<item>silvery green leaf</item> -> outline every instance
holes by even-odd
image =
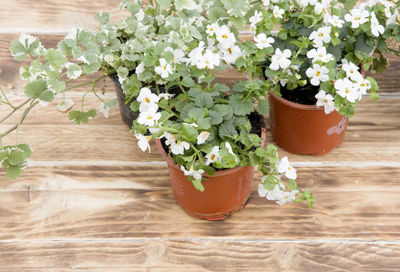
[[[67,74],[68,78],[72,79],[76,79],[80,77],[82,73],[82,70],[79,65],[73,63],[69,63],[66,65],[67,69]]]
[[[107,12],[100,12],[94,15],[94,19],[100,23],[102,25],[107,24],[109,21],[111,17],[109,13]]]
[[[67,62],[68,61],[63,54],[59,51],[55,49],[49,49],[46,54],[45,57],[46,60],[53,68],[58,70],[60,68],[64,66]]]

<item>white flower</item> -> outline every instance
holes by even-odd
[[[361,100],[362,96],[363,95],[367,94],[367,92],[370,88],[371,90],[371,85],[369,81],[365,79],[358,81],[355,83],[354,84],[357,89],[358,89],[359,95],[359,100]]]
[[[210,135],[210,133],[206,131],[202,131],[197,137],[197,144],[200,145],[206,142],[208,138]]]
[[[139,116],[138,117],[137,122],[142,125],[149,126],[154,126],[156,123],[161,117],[161,113],[160,113],[153,109],[155,108],[149,108],[149,110],[148,111],[140,112]]]
[[[395,9],[395,12],[392,17],[387,20],[386,25],[390,25],[395,23],[398,17],[399,13],[398,9]]]
[[[273,11],[272,11],[275,18],[281,18],[282,20],[283,16],[282,15],[284,14],[284,10],[279,8],[278,6],[274,6],[273,9]]]
[[[57,107],[57,108],[59,111],[64,113],[68,111],[73,107],[74,103],[72,100],[73,99],[65,99],[65,100],[58,104]]]
[[[250,24],[253,24],[254,25],[262,21],[262,14],[263,16],[262,12],[260,12],[256,10],[253,16],[252,17],[251,16],[249,20]]]
[[[231,47],[235,45],[236,41],[236,39],[234,35],[230,30],[228,26],[224,25],[217,29],[216,36],[217,41],[218,39],[219,44],[222,49],[226,49]]]
[[[328,114],[335,110],[334,102],[334,98],[330,94],[326,94],[326,93],[324,90],[320,90],[316,96],[315,97],[317,98],[317,102],[316,105],[319,106],[323,106],[324,108],[325,114]]]
[[[278,173],[282,174],[284,172],[287,178],[295,180],[297,178],[297,174],[295,169],[293,168],[289,162],[287,157],[285,155],[278,163],[277,161],[277,165],[276,165]]]
[[[324,17],[324,23],[329,23],[331,19],[331,17],[329,13],[328,9],[330,5],[331,0],[322,0],[320,4],[319,2],[315,3],[315,5],[314,10],[316,14],[322,14]]]
[[[359,81],[363,79],[363,77],[359,71],[359,67],[353,63],[351,62],[349,62],[345,59],[343,59],[342,62],[342,68],[346,73],[347,77],[354,81]]]
[[[239,159],[235,153],[233,151],[232,147],[229,142],[225,142],[225,146],[228,150],[228,152],[234,156],[237,163],[238,163]]]
[[[194,171],[192,167],[189,171],[187,170],[186,170],[184,166],[181,166],[181,170],[183,171],[185,176],[191,176],[196,180],[198,180],[202,178],[202,174],[204,173],[204,170],[200,169],[196,171],[195,169]]]
[[[169,75],[173,73],[172,68],[172,66],[166,62],[167,61],[163,58],[162,58],[159,60],[160,66],[155,67],[155,72],[161,76],[162,78],[166,78],[170,76]]]
[[[150,89],[145,87],[141,89],[138,98],[137,96],[137,101],[140,102],[140,108],[139,110],[140,112],[151,111],[151,110],[156,111],[158,110],[158,106],[157,103],[158,103],[160,99],[156,94],[152,93]]]
[[[174,143],[175,143],[177,136],[177,134],[171,134],[167,132],[164,132],[163,135],[160,136],[160,139],[165,138],[166,138],[165,144],[169,146]]]
[[[197,47],[190,52],[188,56],[189,58],[187,63],[193,66],[197,66],[198,63],[203,61],[203,56],[202,51],[203,53],[205,43],[202,40]]]
[[[207,48],[206,52],[202,58],[196,63],[197,68],[202,69],[206,68],[210,69],[214,69],[216,65],[217,66],[220,65],[220,57],[219,55],[214,53],[208,49]]]
[[[332,61],[333,59],[333,55],[328,53],[327,54],[326,47],[318,47],[320,48],[310,50],[307,54],[307,57],[311,59],[313,63],[317,61],[321,61],[326,63]]]
[[[273,70],[277,71],[279,68],[284,69],[285,69],[290,66],[291,62],[289,58],[291,57],[291,52],[289,49],[285,49],[283,52],[278,48],[277,48],[274,55],[272,57],[272,61],[269,67]]]
[[[257,26],[252,24],[249,26],[249,31],[253,34],[255,34],[257,29]]]
[[[366,10],[356,9],[352,9],[350,12],[350,14],[346,14],[345,16],[345,20],[352,23],[351,27],[353,28],[357,28],[368,21],[369,12]]]
[[[147,150],[148,149],[150,154],[150,152],[151,151],[149,141],[151,140],[151,136],[145,136],[141,134],[136,134],[135,132],[135,136],[138,140],[138,145],[139,147],[143,152]]]
[[[110,106],[111,105],[103,102],[101,102],[99,106],[99,111],[103,113],[104,117],[107,118],[109,117],[109,111],[113,108]]]
[[[378,37],[381,35],[379,34],[383,34],[385,29],[384,28],[379,22],[374,12],[372,12],[371,15],[371,30],[372,34],[376,37]]]
[[[265,49],[263,48],[271,47],[271,44],[274,43],[275,40],[271,37],[267,37],[265,33],[261,33],[254,37],[254,39],[256,43],[256,47],[260,49]]]
[[[161,99],[163,99],[168,100],[172,98],[173,96],[174,98],[174,94],[164,93],[162,93],[157,96]]]
[[[145,14],[143,10],[144,9],[138,9],[140,10],[136,13],[136,17],[139,22],[143,21]]]
[[[233,64],[237,59],[243,55],[243,54],[239,46],[234,46],[230,48],[227,48],[229,49],[223,51],[223,57],[222,57],[224,61],[228,64]]]
[[[212,36],[216,34],[219,30],[219,25],[217,23],[213,23],[213,24],[207,26],[207,30],[206,31],[207,35]]]
[[[274,186],[273,190],[269,191],[261,184],[258,185],[258,193],[260,197],[265,197],[269,200],[274,201],[276,201],[277,204],[282,205],[288,202],[292,202],[296,197],[295,198],[296,194],[300,191],[294,190],[290,192],[288,192],[284,191],[285,187],[282,183],[279,183]],[[266,176],[265,175],[261,181],[265,180]]]
[[[139,75],[145,71],[145,67],[143,62],[142,62],[136,67],[135,71],[137,75]]]
[[[332,15],[334,16],[331,16],[331,19],[329,23],[338,28],[342,28],[344,23],[344,21],[337,16],[336,15]]]
[[[207,160],[205,164],[208,165],[217,161],[220,161],[221,159],[220,155],[219,154],[219,146],[214,146],[211,151],[211,152],[206,155],[206,158]]]
[[[345,98],[350,102],[354,104],[359,97],[359,96],[358,92],[353,83],[347,78],[343,79],[339,79],[335,82],[334,86],[337,91],[338,94],[344,98]]]
[[[281,197],[276,203],[280,205],[282,205],[288,202],[293,202],[296,198],[296,194],[300,191],[296,190],[294,190],[290,192],[282,192]]]
[[[184,141],[179,141],[174,142],[170,145],[171,151],[172,153],[176,155],[180,154],[183,155],[185,150],[189,149],[190,148],[190,144]]]
[[[186,62],[186,59],[184,58],[185,54],[182,49],[175,49],[175,50],[170,47],[168,47],[164,49],[164,51],[168,51],[172,53],[173,53],[174,57],[172,61],[174,62],[172,63],[177,63],[177,64]]]
[[[323,46],[323,43],[328,43],[331,41],[331,37],[330,35],[331,31],[331,27],[329,26],[324,26],[326,27],[321,27],[316,31],[314,31],[310,34],[309,39],[314,42],[314,43],[316,47],[320,47]]]
[[[319,64],[313,64],[313,68],[311,68],[311,67],[307,69],[306,74],[311,80],[310,81],[311,84],[315,86],[319,86],[321,82],[325,82],[329,80],[329,74],[328,76],[329,70],[327,67],[318,65]]]

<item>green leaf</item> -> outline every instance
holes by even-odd
[[[260,147],[256,149],[255,154],[260,157],[264,157],[268,155],[267,154],[266,150],[264,150],[264,149]]]
[[[272,175],[268,175],[265,179],[263,184],[265,189],[269,190],[270,191],[274,189],[277,183],[276,184],[275,177]]]
[[[69,64],[68,67],[67,71],[67,75],[69,79],[76,79],[82,74],[82,70],[79,65],[75,64]]]
[[[205,190],[204,186],[202,184],[201,179],[199,180],[194,180],[194,178],[190,177],[189,176],[189,180],[191,180],[193,184],[196,189],[202,192]]]
[[[18,166],[10,166],[7,171],[6,174],[6,178],[10,180],[16,180],[23,172],[23,170]]]
[[[164,9],[164,10],[168,8],[169,8],[170,4],[171,6],[171,1],[169,0],[156,0],[157,5],[162,9]]]
[[[269,104],[267,100],[261,99],[259,100],[258,101],[257,110],[259,114],[264,115],[268,113],[269,109]]]
[[[212,109],[216,111],[222,115],[220,116],[223,116],[225,120],[228,120],[232,118],[233,116],[233,109],[231,105],[217,104],[212,108]]]
[[[211,119],[209,118],[200,118],[197,123],[199,127],[198,128],[202,130],[209,130],[211,127]]]
[[[213,125],[217,125],[223,122],[223,118],[221,114],[219,112],[212,110],[211,109],[208,113],[209,117],[210,115],[211,120],[211,124]]]
[[[9,157],[8,155],[8,160],[10,164],[15,166],[16,165],[22,164],[25,160],[25,158],[23,152],[20,150],[12,150],[10,153]]]
[[[190,125],[187,125],[183,124],[181,128],[182,130],[182,135],[192,142],[196,141],[198,134],[197,129]]]
[[[234,16],[237,17],[241,17],[245,16],[248,11],[250,7],[249,1],[243,0],[221,0],[221,1],[224,5],[225,9],[227,10],[229,14]]]
[[[20,61],[24,60],[26,57],[27,51],[25,47],[20,43],[19,39],[16,39],[10,43],[10,49],[11,53],[15,60]]]
[[[53,67],[56,69],[63,67],[68,61],[63,54],[59,51],[55,49],[48,49],[46,54],[45,57],[46,61]]]
[[[221,18],[226,17],[226,12],[223,8],[219,7],[212,7],[212,8],[208,10],[208,17],[211,23],[213,23],[217,21]]]
[[[82,124],[86,123],[90,120],[94,118],[96,116],[97,112],[95,109],[92,109],[86,112],[74,110],[69,113],[69,119],[73,121],[76,124]]]
[[[39,97],[43,92],[47,90],[47,86],[46,82],[42,80],[37,80],[39,81],[34,81],[27,84],[25,88],[25,93],[28,97],[33,98],[39,98]]]
[[[243,116],[248,115],[252,112],[254,111],[254,107],[253,103],[250,99],[243,101],[240,95],[234,95],[229,98],[230,105],[231,104],[232,105],[234,114],[239,116]]]
[[[212,167],[208,165],[205,165],[201,167],[203,168],[203,169],[207,175],[212,176],[215,174],[215,169]]]
[[[181,82],[181,84],[185,87],[186,87],[190,88],[195,86],[195,82],[194,81],[191,77],[187,76],[183,78]]]
[[[107,24],[109,22],[110,18],[110,14],[107,12],[100,12],[94,15],[94,19],[100,23],[102,25]]]
[[[236,67],[242,67],[246,65],[247,61],[244,57],[240,56],[242,57],[240,57],[237,59],[236,60],[234,64]]]
[[[238,133],[234,126],[230,123],[228,122],[224,122],[219,128],[218,133],[219,131],[219,136],[222,138],[227,137],[234,136],[238,135]]]
[[[196,97],[195,103],[198,107],[203,108],[211,108],[213,105],[213,100],[211,95],[207,93],[202,93]]]
[[[219,83],[216,83],[214,86],[214,90],[219,92],[220,93],[224,94],[230,91],[230,89],[227,85]]]
[[[201,108],[195,108],[191,109],[188,113],[188,116],[193,119],[197,120],[205,116],[205,110]]]

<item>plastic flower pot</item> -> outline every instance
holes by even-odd
[[[250,166],[241,167],[237,167],[230,169],[217,171],[213,176],[203,175],[207,180],[202,182],[205,189],[203,192],[198,191],[180,168],[167,154],[160,140],[157,139],[156,142],[158,149],[163,157],[167,162],[174,197],[179,204],[185,211],[189,215],[196,218],[210,220],[223,220],[232,214],[232,213],[241,209],[246,205],[250,195],[254,172],[254,167]],[[263,141],[262,145],[264,145],[265,137],[265,129],[262,129],[262,135]]]
[[[271,92],[269,96],[270,106],[270,116],[269,116],[271,132],[274,141],[285,150],[291,153],[296,154],[323,155],[331,151],[342,143],[348,123],[348,118],[342,116],[336,111],[329,114],[325,114],[323,107],[318,107],[314,105],[305,105],[294,103],[282,98]]]
[[[119,81],[118,76],[115,74],[111,75],[110,76],[110,77],[114,83],[116,92],[117,100],[119,106],[122,119],[124,123],[130,127],[132,126],[134,120],[136,120],[139,115],[139,111],[132,111],[130,107],[130,103],[126,104],[125,103],[126,96]],[[180,92],[180,90],[178,86],[174,86],[170,88],[169,89],[169,93],[174,93],[176,94]],[[159,88],[162,93],[164,89],[165,90],[162,86]],[[151,88],[152,92],[156,93],[156,92],[155,88]]]

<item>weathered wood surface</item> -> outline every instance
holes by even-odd
[[[151,145],[152,150],[151,154],[141,152],[138,148],[133,134],[129,133],[129,128],[122,122],[118,108],[111,111],[108,120],[99,112],[95,119],[84,125],[73,125],[66,114],[58,112],[55,107],[56,103],[52,103],[44,110],[40,106],[34,109],[21,128],[19,134],[19,142],[29,142],[34,149],[33,160],[38,161],[74,161],[78,160],[85,161],[158,161],[162,160],[154,144]],[[348,162],[357,163],[396,163],[400,164],[400,98],[382,98],[376,102],[365,98],[357,107],[355,116],[351,118],[344,142],[341,146],[325,156],[296,156],[280,150],[281,156],[289,156],[293,162],[322,163],[344,163]],[[93,107],[98,108],[97,99],[93,96],[87,98],[87,108]],[[20,117],[16,116],[6,122],[7,125],[0,125],[0,130],[16,123]],[[8,109],[4,104],[0,109],[0,118],[6,115]],[[4,143],[12,143],[16,140],[13,134],[5,139]],[[80,104],[80,97],[72,95],[77,108]],[[111,100],[115,98],[110,86],[110,92],[105,99]],[[13,97],[16,104],[23,102],[22,98]],[[58,137],[64,137],[61,142]],[[268,136],[268,142],[273,140]]]
[[[51,32],[68,32],[71,28],[78,27],[82,27],[92,29],[97,29],[99,24],[95,21],[93,17],[97,12],[106,11],[110,13],[114,21],[128,13],[123,12],[118,9],[121,0],[77,0],[71,1],[55,0],[37,1],[21,0],[13,1],[9,0],[0,1],[1,16],[0,17],[0,32]]]
[[[114,165],[97,165],[88,163],[79,165],[40,165],[29,168],[21,179],[14,181],[2,181],[0,185],[0,241],[36,240],[62,240],[66,241],[92,239],[105,240],[144,239],[193,239],[236,240],[313,241],[322,240],[328,242],[339,240],[362,241],[397,241],[400,233],[400,200],[399,167],[298,167],[300,186],[311,188],[317,200],[315,207],[311,209],[305,204],[295,204],[291,203],[281,207],[274,203],[258,196],[256,188],[261,179],[260,173],[256,174],[249,203],[244,209],[236,213],[228,220],[220,222],[210,222],[194,219],[186,215],[174,199],[169,182],[168,171],[166,165],[139,165],[134,166]]]
[[[299,176],[299,184],[312,190],[316,197],[315,208],[309,209],[304,205],[289,204],[281,207],[258,196],[256,189],[261,173],[256,174],[251,197],[246,207],[224,222],[208,222],[194,219],[186,215],[173,198],[166,166],[153,144],[151,154],[141,152],[127,126],[122,123],[118,110],[112,111],[108,119],[98,116],[88,124],[80,126],[72,125],[67,116],[56,111],[53,103],[46,108],[36,107],[19,132],[19,142],[30,142],[34,150],[30,166],[18,181],[6,181],[0,174],[0,271],[96,271],[120,271],[285,271],[400,271],[400,82],[400,58],[391,58],[390,70],[377,76],[384,97],[377,101],[364,100],[358,105],[355,116],[351,119],[344,143],[329,154],[321,157],[292,155],[280,150],[281,156],[287,155],[295,163]],[[74,0],[70,1],[52,0],[42,1],[12,0],[0,2],[0,84],[15,101],[21,101],[25,82],[19,79],[19,62],[13,61],[8,50],[10,42],[22,32],[38,33],[45,47],[54,47],[71,27],[98,28],[93,16],[97,11],[110,10],[114,20],[125,14],[117,9],[120,0]],[[225,72],[218,74],[221,81],[231,85],[244,75]],[[105,98],[115,98],[113,85],[107,80]],[[84,87],[67,94],[78,104]],[[95,97],[88,97],[88,106],[98,106]],[[0,126],[0,131],[14,122],[15,118]],[[0,105],[0,119],[6,112],[5,105]],[[13,143],[14,137],[10,136],[4,142]]]
[[[152,241],[145,240],[131,241],[122,241],[118,243],[111,243],[102,241],[94,242],[66,242],[62,241],[42,242],[29,242],[22,244],[0,244],[0,258],[5,262],[0,271],[12,271],[15,261],[21,265],[19,271],[75,271],[117,272],[147,271],[166,272],[197,271],[201,272],[210,271],[253,271],[262,272],[266,271],[277,272],[308,271],[370,271],[391,272],[398,271],[398,256],[400,252],[400,246],[393,244],[367,244],[341,242],[329,244],[320,242],[314,243],[290,243],[286,242],[274,243],[267,241],[255,241],[251,243],[244,241],[184,240],[165,240],[161,239]],[[49,266],[55,270],[48,270]],[[212,262],[213,267],[209,269]]]

